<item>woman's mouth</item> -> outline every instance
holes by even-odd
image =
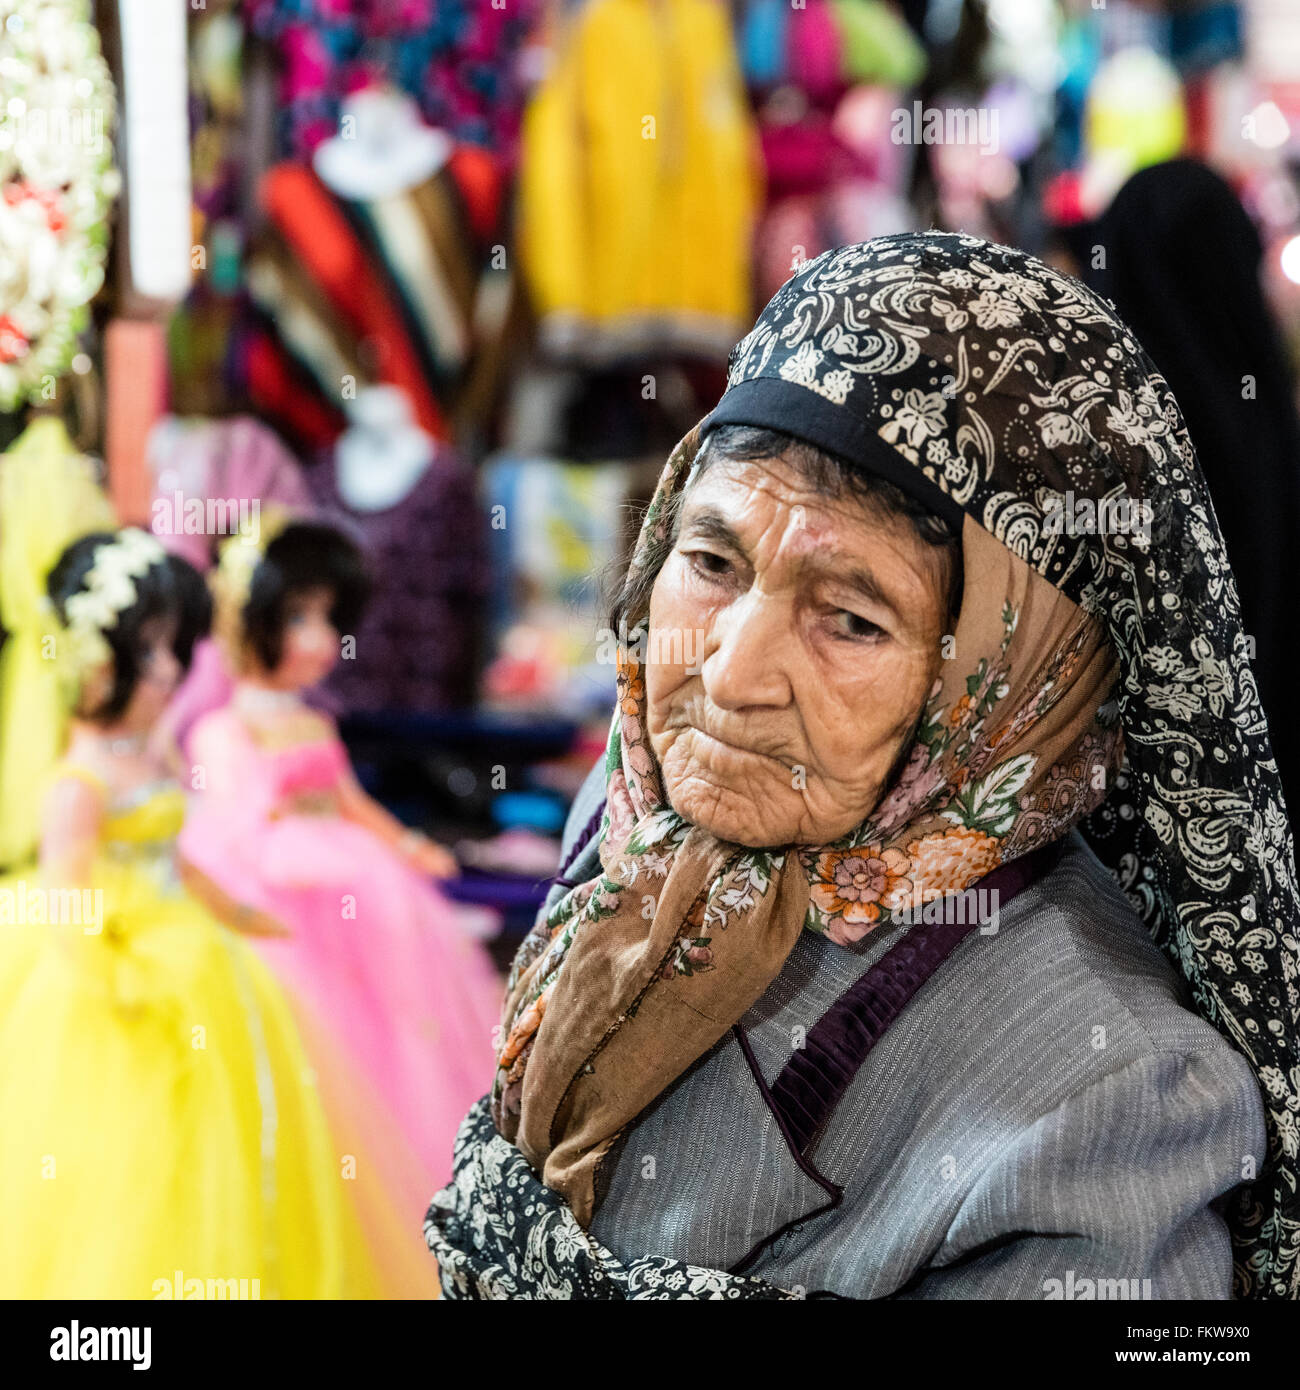
[[[735,743],[695,726],[691,726],[692,731],[706,744],[710,744],[732,755],[738,755],[776,762],[781,761],[769,754],[763,753],[745,745]]]

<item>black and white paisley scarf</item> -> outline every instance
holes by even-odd
[[[1188,983],[1198,1009],[1252,1062],[1263,1092],[1269,1137],[1268,1159],[1227,1212],[1234,1245],[1234,1294],[1238,1297],[1297,1297],[1300,1241],[1300,1072],[1296,1058],[1299,911],[1289,827],[1219,528],[1181,414],[1166,383],[1107,301],[1024,253],[956,233],[895,235],[821,254],[792,275],[731,355],[727,391],[698,432],[726,422],[770,426],[829,450],[893,481],[954,521],[969,518],[1104,627],[1121,669],[1116,695],[1127,761],[1102,804],[1080,824]],[[615,1278],[598,1297],[641,1297],[635,1277],[558,1208],[535,1227],[522,1214],[546,1212],[546,1189],[522,1160],[476,1217],[488,1165],[506,1162],[477,1115],[462,1130],[455,1184],[436,1200],[425,1231],[461,1296],[502,1296],[501,1269],[526,1284],[533,1251],[574,1247]],[[779,1297],[768,1285],[713,1271],[716,1287],[687,1267],[653,1259],[655,1297]],[[457,1222],[469,1246],[495,1231],[499,1248],[457,1263]],[[543,1296],[565,1296],[552,1280]]]

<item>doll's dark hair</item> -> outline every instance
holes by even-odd
[[[179,596],[180,609],[176,638],[173,644],[173,650],[183,669],[188,670],[192,661],[195,643],[210,632],[213,618],[213,602],[211,592],[203,575],[191,564],[179,556],[169,555],[167,562]]]
[[[117,614],[115,624],[101,631],[113,657],[113,684],[105,701],[85,716],[97,723],[110,724],[123,715],[140,679],[147,654],[143,634],[144,626],[152,620],[174,617],[178,623],[171,647],[183,669],[188,669],[196,640],[207,631],[212,614],[203,579],[189,563],[175,556],[167,556],[133,579],[136,592],[135,602]],[[100,547],[111,543],[117,538],[114,532],[95,532],[70,543],[47,576],[46,590],[61,623],[67,623],[66,605],[72,597],[86,588],[86,581]]]
[[[242,636],[247,649],[265,671],[273,671],[281,661],[290,601],[310,588],[328,588],[333,595],[329,618],[340,635],[354,633],[370,595],[371,583],[361,549],[341,530],[324,522],[294,521],[285,526],[266,546],[265,554],[255,569],[241,616]]]

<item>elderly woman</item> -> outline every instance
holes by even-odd
[[[819,255],[788,280],[732,355],[727,392],[668,459],[617,604],[618,697],[606,753],[570,816],[568,862],[511,972],[493,1089],[461,1126],[454,1183],[435,1197],[425,1228],[449,1297],[790,1298],[1296,1297],[1297,1287],[1297,907],[1292,845],[1220,537],[1176,402],[1107,303],[1025,254],[958,234],[890,236]]]

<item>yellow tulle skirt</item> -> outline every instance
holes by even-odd
[[[159,1298],[172,1297],[348,1298],[437,1296],[433,1260],[419,1248],[419,1213],[394,1218],[376,1185],[374,1165],[334,1128],[303,1046],[294,1006],[251,949],[188,895],[155,889],[141,869],[128,869],[98,877],[106,906],[97,928],[89,911],[81,924],[33,922],[50,909],[29,874],[0,878],[0,1298]]]

